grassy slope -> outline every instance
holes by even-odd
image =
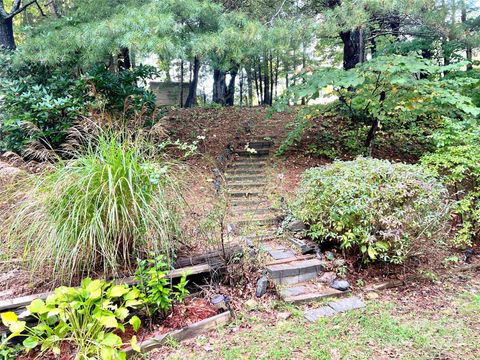
[[[151,355],[151,359],[167,358],[172,359],[344,359],[388,359],[392,358],[411,359],[478,359],[480,355],[480,293],[464,292],[441,310],[418,308],[414,310],[409,306],[405,307],[390,301],[370,300],[365,310],[347,313],[340,316],[325,318],[315,323],[309,323],[303,318],[301,309],[293,307],[277,309],[274,313],[271,309],[263,307],[257,311],[243,314],[241,319],[237,319],[236,323],[207,337],[201,337],[188,343],[171,344],[169,349]],[[277,310],[289,310],[293,315],[287,320],[276,320],[275,315]]]

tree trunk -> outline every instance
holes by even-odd
[[[235,83],[238,72],[238,68],[234,68],[230,73],[230,80],[227,88],[226,95],[226,105],[229,106],[233,106],[234,104],[235,90]]]
[[[196,93],[197,89],[198,81],[200,66],[200,61],[199,56],[195,56],[194,60],[193,69],[192,80],[190,83],[188,96],[185,105],[186,108],[190,108],[194,106],[196,103]]]
[[[248,97],[248,106],[253,106],[253,84],[251,71],[252,70],[247,68],[246,71],[247,79]]]
[[[363,32],[361,28],[356,28],[358,29],[339,33],[344,45],[343,52],[343,66],[346,71],[353,68],[359,63],[363,62],[365,58],[364,49],[364,45]]]
[[[241,69],[239,85],[239,89],[240,103],[240,107],[242,107],[243,103],[243,90],[244,78],[243,69]]]
[[[278,93],[278,84],[279,66],[279,58],[277,54],[276,59],[275,77],[275,97],[277,97]]]
[[[264,76],[264,93],[263,100],[262,104],[266,105],[270,105],[270,88],[269,69],[269,60],[266,54],[265,53],[264,60],[265,58],[264,65],[265,63]]]
[[[365,144],[367,148],[368,156],[372,156],[374,142],[376,133],[379,127],[379,122],[377,118],[373,119],[372,124],[367,136],[366,142]],[[383,108],[383,102],[385,101],[386,95],[385,91],[380,92],[380,98],[379,100],[381,108]]]
[[[48,4],[51,12],[54,17],[59,18],[62,16],[58,5],[57,0],[50,0],[50,2]]]
[[[184,105],[184,88],[183,83],[184,85],[184,62],[182,59],[180,62],[180,107],[183,107]]]
[[[273,61],[272,53],[270,50],[269,64],[270,62],[270,92],[269,105],[272,105],[273,101],[273,96],[274,80]]]
[[[13,30],[13,19],[11,18],[4,19],[0,17],[0,48],[4,48],[14,50],[16,49],[16,47]]]
[[[261,59],[259,59],[258,69],[259,87],[260,98],[258,100],[259,104],[263,104],[264,100],[264,93],[262,83],[262,71],[261,66],[262,68]]]
[[[227,88],[226,85],[226,72],[222,70],[218,69],[214,69],[213,82],[212,101],[223,106],[226,105]]]
[[[467,65],[467,71],[473,69],[472,60],[473,56],[472,47],[469,42],[469,37],[471,37],[468,31],[468,30],[465,31],[466,45],[466,50],[465,48],[466,54],[466,58],[469,63]],[[466,25],[467,19],[467,12],[465,2],[466,1],[462,0],[461,3],[461,18],[462,24]]]
[[[130,53],[128,48],[126,47],[122,48],[121,47],[121,51],[118,57],[118,68],[121,69],[129,69],[131,68]]]

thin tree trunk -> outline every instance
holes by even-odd
[[[122,48],[121,47],[121,51],[119,55],[118,64],[118,68],[121,69],[129,69],[131,68],[130,53],[128,48],[126,47]]]
[[[239,88],[240,103],[240,107],[242,107],[243,103],[243,92],[244,76],[243,69],[242,67],[240,75]]]
[[[264,56],[265,54],[264,59],[265,59],[264,64],[265,67],[264,72],[264,93],[263,100],[262,104],[267,105],[271,104],[270,103],[270,91],[269,68],[269,59],[265,51]]]
[[[306,66],[306,57],[305,48],[305,44],[306,43],[302,42],[302,70],[304,70]],[[306,100],[305,97],[302,97],[301,102],[302,105],[304,105],[306,104]]]
[[[184,105],[184,62],[185,61],[181,60],[180,65],[180,107],[183,107]]]
[[[253,85],[252,78],[251,69],[246,68],[247,81],[248,95],[248,106],[252,107],[253,105]]]
[[[58,5],[57,0],[50,0],[50,1],[48,4],[49,7],[51,12],[54,17],[59,18],[62,16]]]
[[[466,50],[465,48],[466,54],[466,58],[469,63],[467,65],[467,71],[473,69],[472,61],[473,55],[472,47],[471,46],[469,42],[469,36],[468,31],[465,31],[466,45]],[[462,24],[466,25],[467,19],[467,10],[465,4],[465,0],[461,0],[461,18]]]
[[[273,93],[274,81],[273,62],[273,58],[271,50],[270,51],[269,61],[270,63],[270,90],[269,105],[272,105],[273,99]]]
[[[258,69],[259,87],[260,96],[259,100],[259,104],[263,104],[264,100],[264,89],[263,91],[264,84],[262,87],[262,71],[261,67],[262,67],[261,59],[259,59]]]
[[[235,91],[235,83],[238,72],[238,67],[235,67],[231,70],[230,75],[230,80],[227,88],[225,101],[227,106],[232,106],[234,105]]]
[[[196,103],[196,93],[197,89],[198,81],[200,66],[200,60],[199,56],[195,56],[193,66],[193,74],[191,75],[192,79],[190,83],[188,96],[185,105],[186,108],[190,108],[194,106]]]
[[[258,77],[257,71],[255,67],[256,64],[254,64],[254,73],[255,87],[257,100],[258,104],[260,100],[260,94],[259,90]],[[252,99],[252,107],[253,105],[253,97]]]
[[[7,19],[0,18],[0,48],[4,48],[12,50],[16,50],[16,47],[13,30],[13,19],[11,18],[5,18]]]
[[[278,84],[279,66],[279,58],[277,53],[276,58],[275,76],[275,97],[277,97],[278,93]]]

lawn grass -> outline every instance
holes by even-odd
[[[212,335],[189,344],[177,344],[166,353],[164,348],[161,355],[171,359],[339,359],[387,359],[391,358],[412,359],[480,359],[480,295],[472,293],[463,293],[452,304],[441,311],[435,310],[399,311],[393,302],[371,301],[367,303],[366,309],[354,311],[337,316],[322,319],[314,323],[309,323],[303,318],[301,309],[291,307],[280,309],[290,311],[293,315],[287,320],[272,320],[272,312],[256,312],[244,313],[236,322]],[[162,358],[152,355],[152,359]]]

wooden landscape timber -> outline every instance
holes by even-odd
[[[138,344],[142,353],[148,352],[164,345],[167,341],[172,340],[181,341],[195,337],[201,334],[215,329],[228,323],[232,317],[230,310],[195,323],[181,329],[177,330],[148,339]],[[137,353],[130,346],[123,351],[127,354],[127,358],[130,358]]]

